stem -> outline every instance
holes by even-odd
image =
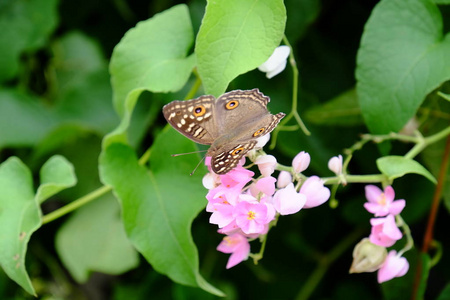
[[[42,223],[45,224],[50,222],[82,206],[103,195],[107,193],[113,189],[109,186],[103,186],[86,195],[50,213],[42,217]]]
[[[430,247],[433,237],[434,226],[439,205],[442,194],[443,187],[445,182],[447,172],[450,153],[450,135],[447,139],[445,148],[442,160],[441,166],[438,177],[438,182],[433,196],[433,200],[430,212],[427,226],[426,231],[424,237],[422,251],[423,253],[427,253]]]
[[[424,233],[423,244],[421,251],[423,254],[427,254],[433,242],[433,237],[434,227],[442,193],[443,188],[445,181],[448,168],[449,159],[450,155],[450,135],[447,139],[444,151],[440,170],[438,176],[438,180],[432,202],[425,234]],[[421,282],[422,264],[422,260],[419,258],[416,270],[416,274],[413,288],[414,292],[413,291],[412,299],[416,299],[419,288]]]
[[[400,256],[404,253],[408,251],[414,247],[414,241],[412,237],[410,228],[400,215],[396,215],[396,220],[400,227],[401,226],[402,227],[407,240],[404,248],[398,252],[399,257]]]
[[[200,87],[202,83],[201,79],[198,74],[196,70],[194,69],[193,73],[195,74],[196,78],[196,79],[192,87],[185,97],[184,99],[187,100],[191,99],[195,97],[195,95]]]
[[[387,180],[386,176],[382,174],[369,174],[367,175],[344,175],[344,179],[345,178],[347,183],[368,183],[379,182],[383,182]],[[339,184],[340,178],[338,177],[323,177],[325,178],[320,178],[328,185],[335,184]]]
[[[357,229],[352,232],[333,248],[329,253],[325,255],[319,260],[318,265],[314,271],[304,283],[301,288],[295,299],[300,300],[309,299],[310,297],[333,262],[345,252],[350,246],[354,244],[361,235],[363,231],[362,229]]]
[[[272,140],[269,148],[272,149],[275,147],[276,142],[279,131],[284,130],[284,125],[288,122],[294,117],[302,130],[306,135],[311,135],[310,131],[306,127],[304,123],[301,119],[297,111],[298,97],[298,89],[299,73],[298,69],[293,52],[293,49],[285,34],[283,37],[283,41],[290,49],[289,60],[292,70],[293,74],[292,95],[291,111],[287,115],[280,123],[278,127],[273,131],[272,136]]]

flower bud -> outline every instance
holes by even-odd
[[[289,172],[285,171],[281,171],[279,174],[277,181],[277,187],[279,188],[283,188],[287,186],[288,184],[292,182],[292,176]]]
[[[277,161],[275,157],[271,155],[264,155],[260,156],[256,159],[255,164],[257,164],[259,169],[261,173],[264,177],[270,176],[274,171],[277,164]]]
[[[386,248],[381,246],[376,245],[370,242],[369,238],[364,238],[356,245],[353,251],[353,261],[349,273],[373,272],[379,269],[383,264],[388,254]]]
[[[328,168],[332,171],[337,175],[338,175],[342,174],[343,162],[342,154],[331,158],[328,163]]]
[[[280,73],[285,69],[290,52],[290,50],[289,46],[280,46],[275,49],[273,53],[268,59],[268,60],[259,66],[258,68],[261,72],[265,72],[266,73],[266,77],[269,79],[275,76]]]
[[[317,176],[312,176],[306,180],[303,184],[300,189],[300,193],[306,195],[306,202],[303,208],[310,208],[318,206],[326,202],[330,197],[330,190],[324,186],[323,180],[322,180]]]
[[[294,157],[292,164],[294,171],[294,172],[298,173],[302,172],[307,169],[310,163],[310,156],[307,152],[303,151],[299,153]]]

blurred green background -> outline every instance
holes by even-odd
[[[62,154],[75,165],[79,184],[43,205],[44,214],[99,187],[97,163],[102,137],[117,126],[119,119],[113,110],[108,64],[113,49],[127,31],[137,23],[179,3],[185,3],[189,6],[195,34],[199,28],[206,4],[205,0],[181,1],[154,0],[148,1],[137,0],[47,1],[3,0],[0,4],[0,86],[0,162],[13,155],[20,157],[36,174],[43,162],[54,154]],[[312,293],[311,299],[407,299],[405,292],[398,294],[411,281],[415,271],[414,254],[408,253],[411,267],[407,277],[384,284],[386,294],[376,281],[376,274],[348,274],[353,245],[369,234],[369,214],[364,209],[364,187],[361,183],[339,189],[337,199],[341,201],[335,210],[327,205],[282,218],[270,233],[263,260],[256,266],[249,260],[229,270],[224,270],[228,256],[214,250],[222,238],[208,222],[209,214],[201,213],[193,224],[193,235],[199,250],[202,276],[228,294],[227,299],[295,299],[314,274],[320,274],[320,266],[326,266],[327,253],[342,243],[340,254],[327,270],[317,288]],[[356,56],[364,25],[377,1],[286,0],[287,16],[286,35],[294,48],[300,74],[299,111],[312,134],[309,138],[298,132],[284,132],[279,135],[279,145],[274,152],[281,163],[289,164],[294,155],[303,149],[311,154],[312,164],[306,175],[332,176],[326,166],[329,158],[342,152],[344,148],[351,146],[366,129],[360,116],[354,91]],[[65,217],[42,227],[32,236],[27,256],[28,270],[40,299],[211,299],[216,298],[201,290],[178,285],[153,270],[141,256],[139,267],[121,275],[92,274],[86,283],[77,283],[61,263],[55,250],[55,235],[70,217]],[[166,123],[160,112],[162,105],[176,99],[182,99],[189,89],[188,87],[174,94],[143,94],[134,113],[130,139],[138,154],[142,154],[151,144],[154,137]],[[411,227],[416,243],[420,245],[430,201],[434,186],[421,176],[409,175],[394,182],[397,198],[408,199],[404,217]],[[263,73],[256,70],[239,77],[231,83],[229,90],[257,88],[271,97],[271,112],[289,111],[292,88],[292,70],[288,69],[268,82]],[[349,170],[355,174],[377,173],[375,161],[380,155],[375,145],[367,145],[363,152],[357,152]],[[448,259],[445,255],[430,275],[426,299],[435,299],[449,279]],[[5,299],[29,299],[33,298],[0,272],[0,298]],[[441,218],[448,213],[441,210],[436,227],[436,239],[443,239],[443,247],[448,246],[448,221]],[[339,97],[345,97],[344,118],[337,115],[334,107],[328,111],[322,105]],[[404,154],[408,145],[394,144],[392,154]],[[257,242],[252,244],[254,253],[259,246]]]

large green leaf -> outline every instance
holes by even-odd
[[[195,64],[195,55],[186,56],[193,43],[193,31],[188,9],[186,5],[180,4],[160,13],[145,21],[138,23],[136,27],[128,31],[120,42],[115,48],[111,59],[110,68],[111,78],[114,94],[114,106],[122,117],[127,101],[135,101],[143,90],[154,92],[168,92],[180,90],[187,81]]]
[[[76,180],[73,173],[73,166],[62,157],[57,156],[51,158],[43,167],[41,171],[41,176],[42,184],[35,195],[33,189],[33,181],[31,173],[27,167],[16,157],[12,157],[0,165],[0,203],[0,263],[6,274],[28,292],[35,295],[35,292],[25,268],[25,257],[28,243],[32,234],[41,226],[41,212],[38,203],[48,197],[63,189],[71,186],[75,184]]]
[[[117,275],[136,267],[139,261],[137,253],[131,245],[126,236],[120,217],[120,208],[116,200],[109,196],[95,201],[77,211],[60,229],[56,237],[56,248],[64,264],[75,279],[79,282],[86,282],[90,272],[95,271]]]
[[[429,0],[383,0],[375,8],[365,27],[357,59],[357,68],[356,72],[358,96],[364,118],[369,129],[375,133],[384,133],[400,130],[416,112],[428,93],[450,78],[450,34],[443,35],[443,23],[441,14],[437,6]]]
[[[15,77],[18,71],[20,54],[24,51],[34,50],[43,45],[51,32],[53,31],[57,23],[57,0],[36,0],[32,1],[20,0],[9,0],[1,4],[0,15],[0,82]]]
[[[198,71],[203,82],[206,93],[218,96],[224,92],[231,81],[239,75],[256,68],[266,60],[280,43],[283,36],[286,19],[286,10],[282,0],[230,0],[224,1],[210,0],[207,4],[205,15],[197,37],[195,51],[197,57]]]
[[[438,182],[436,180],[430,172],[420,164],[417,161],[400,156],[386,156],[380,158],[376,161],[378,169],[391,180],[404,176],[406,174],[413,173],[421,175],[425,177],[432,182],[434,183]]]
[[[193,170],[199,158],[195,156],[181,158],[177,157],[171,157],[169,153],[180,153],[195,150],[193,143],[172,129],[167,127],[157,138],[152,147],[149,170],[139,165],[133,150],[124,144],[112,143],[107,146],[100,157],[100,172],[102,180],[105,184],[112,186],[122,205],[123,219],[128,237],[136,248],[158,272],[165,274],[175,281],[187,285],[200,287],[205,290],[214,294],[221,295],[220,291],[208,284],[199,273],[198,253],[191,236],[190,229],[193,220],[206,204],[205,196],[206,192],[201,183],[201,174],[199,170],[191,177],[188,170]]]
[[[25,257],[28,243],[32,233],[40,227],[41,223],[41,216],[38,204],[35,200],[31,172],[18,158],[12,157],[0,165],[0,188],[1,192],[0,197],[0,264],[7,275],[16,282],[30,294],[35,294],[35,292],[25,268]]]

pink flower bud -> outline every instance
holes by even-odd
[[[384,263],[378,272],[377,277],[379,283],[385,282],[394,278],[395,277],[400,277],[404,276],[407,272],[409,268],[409,263],[404,257],[398,256],[396,250],[391,250],[388,255]]]
[[[304,182],[300,189],[300,193],[306,195],[306,202],[303,208],[310,208],[318,206],[322,204],[328,200],[331,194],[329,189],[324,186],[323,181],[319,177],[315,176],[311,176]]]
[[[264,177],[270,176],[274,171],[277,164],[277,161],[275,157],[271,155],[264,155],[260,156],[256,159],[255,164],[257,164],[259,169],[261,173]]]
[[[307,169],[310,163],[310,156],[307,152],[303,151],[302,151],[295,156],[292,163],[293,168],[295,173],[299,173],[302,172]]]
[[[281,171],[279,174],[277,181],[277,187],[279,188],[283,188],[287,186],[288,184],[292,182],[292,176],[289,172],[285,171]]]
[[[328,168],[332,171],[337,175],[338,175],[342,174],[343,160],[342,155],[338,155],[331,158],[328,163]]]
[[[306,196],[297,192],[294,187],[293,183],[291,181],[285,188],[278,190],[275,194],[273,198],[273,204],[276,210],[282,215],[294,214],[301,210],[305,204],[306,200]]]

